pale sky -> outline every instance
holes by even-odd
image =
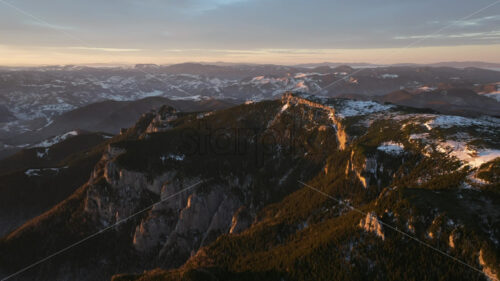
[[[367,62],[381,64],[408,62],[419,63],[429,63],[443,61],[477,61],[500,62],[500,1],[488,0],[348,0],[339,1],[331,0],[89,0],[0,0],[0,65],[80,64],[93,63],[150,63],[165,64],[189,61],[268,63],[289,64],[313,62]]]

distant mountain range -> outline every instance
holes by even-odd
[[[500,117],[500,102],[496,101],[485,95],[481,95],[469,89],[453,88],[448,89],[429,89],[413,91],[401,90],[392,92],[385,95],[377,96],[366,96],[354,94],[347,94],[338,96],[344,98],[362,100],[372,100],[417,108],[423,108],[432,109],[438,112],[464,116],[473,116],[488,115]]]
[[[335,67],[343,65],[348,65],[355,68],[364,67],[376,67],[399,66],[421,66],[444,67],[449,67],[462,68],[471,67],[489,69],[500,69],[500,63],[479,61],[443,61],[445,62],[428,63],[424,64],[420,63],[397,63],[389,64],[362,62],[352,63],[354,62],[331,62],[309,63],[286,65],[288,67],[302,68],[303,67],[307,68],[323,66]],[[51,66],[29,67],[0,66],[0,69],[29,69],[42,68],[44,69],[51,68],[55,69],[63,67],[68,68],[80,67],[103,68],[131,68],[135,65],[115,63],[95,63],[91,64],[70,65],[64,66],[57,65]],[[251,67],[262,66],[263,64],[254,63],[220,62],[188,62],[190,63],[172,64],[137,64],[134,66],[166,67],[184,65],[201,65],[225,67],[229,66],[232,67]],[[280,66],[275,64],[264,64],[268,66]]]
[[[332,62],[314,63],[299,64],[294,66],[301,67],[312,67],[325,66],[336,67],[342,65],[349,65],[356,68],[363,67],[369,67],[406,66],[411,66],[415,67],[420,66],[443,67],[466,68],[470,67],[488,69],[496,70],[500,70],[500,63],[495,63],[476,61],[452,61],[448,62],[442,62],[425,64],[411,63],[406,63],[384,64],[362,63],[336,63]]]
[[[141,113],[167,103],[181,111],[207,111],[223,108],[248,101],[257,101],[277,98],[286,91],[300,92],[328,97],[351,96],[360,99],[376,99],[393,92],[425,93],[405,102],[406,105],[431,108],[456,114],[486,114],[498,116],[497,107],[500,72],[484,69],[467,67],[462,69],[450,67],[408,66],[386,66],[363,68],[355,68],[351,66],[322,64],[306,66],[219,64],[215,65],[190,63],[165,66],[150,64],[144,64],[126,67],[51,66],[0,70],[0,158],[48,138],[73,130],[98,131],[116,134],[123,127],[131,126]],[[459,97],[455,100],[443,96],[435,99],[440,94],[455,89],[469,90],[469,98]],[[388,96],[386,101],[397,103]],[[472,91],[482,96],[472,95]]]

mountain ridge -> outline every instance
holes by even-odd
[[[52,210],[0,240],[0,249],[6,253],[14,252],[21,243],[31,250],[19,253],[27,259],[0,259],[0,267],[18,267],[23,262],[41,257],[51,249],[57,249],[113,224],[141,209],[201,180],[203,184],[130,220],[86,245],[86,249],[74,249],[53,260],[59,266],[57,272],[49,263],[36,271],[44,276],[88,280],[124,272],[158,269],[140,274],[116,275],[112,280],[206,280],[214,277],[225,280],[239,278],[273,280],[280,278],[299,280],[319,280],[373,278],[398,280],[423,275],[418,269],[425,263],[428,275],[448,279],[468,280],[477,274],[434,251],[424,249],[383,227],[371,228],[369,220],[376,225],[379,220],[395,225],[437,247],[443,248],[476,267],[498,273],[495,239],[500,216],[493,208],[499,199],[498,183],[486,180],[494,178],[495,154],[500,145],[495,139],[499,120],[450,116],[374,102],[324,98],[290,93],[277,100],[241,105],[207,115],[181,114],[168,107],[143,115],[133,128],[109,145],[88,181],[75,194]],[[236,153],[207,146],[198,147],[198,143],[216,144],[210,132],[220,132],[225,141],[246,149]],[[321,194],[301,185],[297,179],[373,215],[361,216]],[[46,235],[52,227],[62,230],[41,246],[30,239],[34,235]],[[461,140],[478,153],[472,158],[460,152],[460,147],[448,147]],[[417,262],[399,263],[408,247]],[[120,264],[119,268],[92,266],[104,260],[109,265]],[[71,269],[71,261],[81,260],[79,270]],[[103,256],[87,257],[92,248]],[[457,132],[466,132],[470,135],[457,140]],[[373,247],[383,252],[382,256],[368,250]],[[458,211],[458,206],[468,211]]]

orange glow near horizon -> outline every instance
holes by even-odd
[[[401,48],[357,49],[263,49],[241,50],[191,49],[179,49],[147,50],[123,48],[45,47],[33,47],[27,48],[4,46],[0,45],[0,65],[9,66],[65,65],[70,64],[92,64],[96,63],[109,64],[127,64],[144,63],[167,64],[179,63],[188,61],[205,62],[267,63],[291,65],[292,64],[330,62],[389,64],[398,63],[431,63],[447,61],[473,61],[500,62],[500,44],[498,45],[479,45]]]

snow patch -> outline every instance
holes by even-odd
[[[496,92],[484,93],[483,95],[496,100],[496,101],[500,102],[500,91],[494,91]]]
[[[155,90],[150,92],[141,93],[141,95],[143,98],[150,97],[155,97],[163,95],[164,92],[159,90]]]
[[[77,136],[79,132],[75,131],[71,131],[61,135],[57,136],[43,141],[42,142],[32,146],[33,147],[44,147],[46,148],[63,141],[72,136]]]
[[[163,155],[159,157],[163,164],[164,163],[168,160],[183,161],[185,159],[185,155],[181,154],[171,154],[167,155]]]
[[[65,169],[69,167],[66,166],[65,167],[59,168],[51,168],[33,169],[29,169],[25,171],[25,175],[29,176],[27,177],[37,176],[41,176],[41,173],[48,171],[58,173],[61,169]]]
[[[330,75],[330,73],[321,73],[313,72],[309,72],[307,73],[296,73],[294,76],[294,78],[306,78],[310,76],[323,76]]]
[[[47,156],[49,151],[49,150],[48,146],[47,148],[45,148],[43,152],[37,151],[37,157],[39,158],[43,158]]]
[[[396,74],[382,74],[380,77],[384,79],[394,79],[400,77]]]
[[[437,147],[438,151],[449,155],[455,157],[461,161],[464,165],[468,165],[472,168],[476,168],[487,162],[491,161],[499,157],[500,157],[500,150],[494,149],[475,149],[469,146],[463,142],[455,141],[447,140],[449,141],[439,143]]]
[[[481,125],[485,125],[485,122],[481,120],[463,117],[459,116],[441,115],[432,120],[429,121],[424,124],[429,130],[437,127],[444,128],[450,128],[455,126],[459,126],[463,127],[477,125],[477,126]]]
[[[395,106],[389,105],[383,105],[379,103],[372,101],[364,101],[346,100],[338,110],[337,108],[338,116],[341,117],[350,117],[354,116],[365,115],[377,112],[389,110]]]
[[[421,140],[426,140],[429,136],[429,134],[427,133],[422,133],[420,134],[411,134],[409,137],[410,141]]]
[[[398,156],[404,153],[404,146],[400,143],[398,143],[390,141],[391,142],[385,142],[380,145],[377,149],[386,153],[393,156]]]
[[[200,95],[195,95],[191,96],[184,96],[186,97],[173,96],[169,97],[169,99],[174,100],[187,100],[196,101],[200,101],[204,98]]]

